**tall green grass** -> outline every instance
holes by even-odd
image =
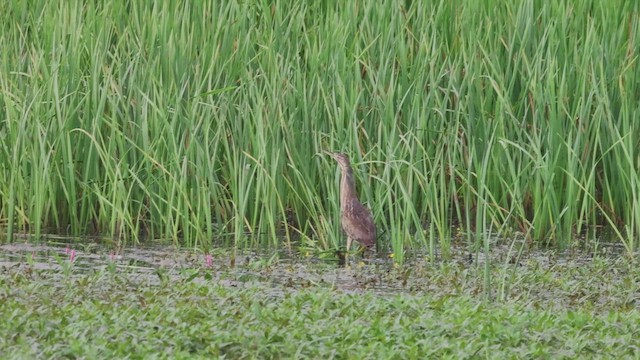
[[[235,246],[293,246],[328,249],[340,246],[338,175],[335,164],[317,153],[325,149],[345,151],[352,157],[362,200],[368,203],[381,230],[380,247],[392,249],[401,261],[406,248],[449,249],[455,223],[473,244],[492,228],[505,237],[520,231],[530,242],[565,247],[583,232],[601,226],[613,227],[618,240],[630,251],[635,251],[640,230],[640,72],[639,68],[640,24],[638,6],[626,1],[394,1],[203,1],[199,2],[45,1],[34,4],[16,0],[2,2],[0,44],[0,215],[10,235],[17,231],[107,234],[131,243],[147,238],[171,239],[191,246],[209,246],[216,238]]]

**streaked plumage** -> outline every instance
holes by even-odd
[[[341,221],[342,227],[347,236],[347,250],[349,250],[352,240],[355,240],[364,246],[369,248],[375,245],[376,237],[376,228],[370,211],[359,202],[354,183],[353,174],[349,159],[345,154],[339,153],[329,153],[338,163],[341,169],[340,201],[341,213]]]

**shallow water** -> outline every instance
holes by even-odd
[[[337,258],[326,260],[315,257],[297,257],[284,253],[234,252],[230,249],[216,248],[211,250],[210,259],[203,253],[168,245],[141,246],[124,248],[118,250],[92,242],[78,244],[56,238],[38,243],[21,242],[0,245],[0,271],[27,269],[63,274],[71,269],[70,274],[104,270],[110,267],[116,272],[126,274],[131,281],[143,281],[160,284],[163,280],[177,281],[186,277],[193,281],[217,281],[220,285],[237,287],[253,285],[257,283],[269,286],[277,293],[280,289],[319,286],[328,287],[345,292],[372,291],[379,294],[392,294],[401,292],[461,290],[470,293],[477,293],[482,286],[477,279],[483,268],[485,257],[482,252],[471,252],[464,248],[453,248],[448,260],[442,260],[441,254],[436,254],[436,259],[431,263],[424,254],[412,254],[403,266],[397,266],[387,254],[369,254],[364,258],[358,254],[351,256],[350,267],[338,266]],[[558,267],[575,268],[589,264],[593,259],[593,254],[575,251],[529,251],[519,256],[512,246],[494,246],[490,254],[491,264],[495,267],[519,269],[553,269]],[[450,270],[450,277],[435,277],[434,272],[439,274]],[[608,253],[618,254],[620,249],[613,247]]]
[[[78,273],[103,270],[111,265],[119,272],[126,273],[131,279],[135,279],[160,283],[163,275],[172,280],[182,279],[189,272],[203,271],[208,274],[207,281],[215,280],[224,285],[237,287],[257,283],[272,283],[275,287],[290,287],[327,286],[349,291],[357,291],[363,289],[371,289],[381,292],[398,291],[398,288],[366,275],[367,270],[375,269],[375,273],[393,268],[393,262],[388,259],[361,259],[348,268],[336,266],[337,261],[308,257],[295,258],[283,253],[274,253],[236,252],[234,256],[230,249],[213,249],[209,264],[205,254],[165,245],[130,247],[122,249],[116,253],[113,249],[95,244],[89,247],[59,242],[53,243],[16,243],[0,245],[0,270],[16,269],[28,267],[38,271],[62,272],[72,264],[73,272]],[[205,281],[205,277],[195,277],[193,281]]]

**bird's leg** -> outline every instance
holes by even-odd
[[[352,239],[349,235],[347,238],[347,243],[345,255],[346,257],[346,262],[348,265],[348,260],[349,252],[351,247],[352,241]]]

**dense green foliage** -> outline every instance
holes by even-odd
[[[407,246],[448,246],[452,224],[458,224],[466,235],[519,230],[528,240],[565,245],[576,234],[599,225],[613,226],[618,239],[631,251],[640,232],[640,69],[640,18],[635,1],[562,0],[472,1],[267,1],[131,2],[118,0],[30,2],[15,0],[0,3],[0,216],[11,234],[16,231],[43,232],[100,233],[137,241],[145,235],[182,241],[195,247],[220,237],[235,245],[278,244],[299,236],[305,246],[333,249],[339,242],[336,165],[317,153],[327,149],[345,151],[353,157],[363,200],[369,204],[384,235],[383,245],[391,244],[399,257]]]
[[[521,266],[492,268],[496,279],[512,274],[507,287],[496,286],[494,301],[482,301],[482,270],[472,265],[448,262],[434,265],[414,263],[411,268],[368,265],[346,269],[301,263],[242,264],[230,269],[222,259],[216,258],[211,269],[193,264],[188,268],[157,267],[156,274],[143,267],[127,267],[124,262],[83,270],[80,262],[90,254],[80,253],[75,264],[58,258],[59,270],[48,269],[53,265],[28,259],[0,272],[0,355],[3,359],[46,358],[135,358],[209,358],[223,356],[230,358],[489,358],[638,358],[640,315],[638,309],[638,270],[628,262],[598,258],[591,261],[563,259],[554,265],[541,256],[527,259]],[[172,257],[179,261],[184,256],[177,252]]]

